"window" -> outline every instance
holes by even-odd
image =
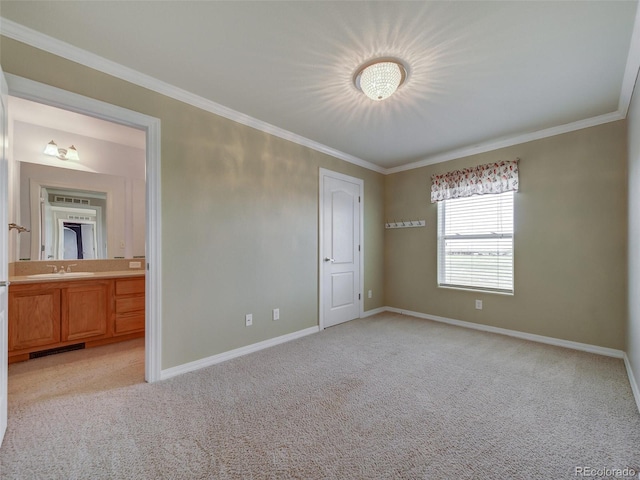
[[[514,220],[514,191],[509,192],[448,199],[438,202],[438,285],[444,287],[464,288],[505,293],[513,293],[513,242]]]

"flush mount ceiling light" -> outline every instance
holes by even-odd
[[[385,58],[380,58],[366,63],[358,68],[354,76],[354,84],[359,89],[368,97],[375,101],[380,101],[385,99],[392,95],[406,80],[407,72],[403,64],[399,61],[395,59]]]
[[[58,148],[57,144],[52,140],[46,145],[44,152],[47,155],[54,156],[62,160],[72,160],[79,161],[79,156],[77,150],[72,144],[68,149]]]

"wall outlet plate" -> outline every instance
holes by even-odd
[[[279,320],[280,316],[280,313],[279,308],[275,308],[277,309],[273,309],[272,316],[272,318],[275,322],[275,320]]]
[[[483,308],[483,301],[481,300],[476,299],[475,302],[475,308],[479,310],[482,310]]]
[[[130,261],[129,264],[129,268],[135,269],[137,268],[141,268],[141,262],[139,261]]]
[[[250,327],[248,326],[252,326],[253,320],[252,314],[246,314],[245,317],[245,326]]]

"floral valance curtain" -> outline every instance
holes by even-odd
[[[478,166],[450,172],[439,175],[432,175],[431,194],[431,203],[454,198],[467,197],[474,195],[503,193],[509,191],[518,191],[518,159],[511,161],[505,161]]]

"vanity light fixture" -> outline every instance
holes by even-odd
[[[79,161],[79,156],[76,148],[72,145],[67,149],[59,148],[55,142],[51,140],[44,149],[44,153],[47,155],[54,156],[62,160],[70,160]]]
[[[359,67],[355,74],[353,79],[355,86],[359,89],[368,97],[375,101],[381,101],[391,96],[404,82],[407,76],[407,71],[404,65],[400,61],[390,58],[379,58],[366,63]]]

